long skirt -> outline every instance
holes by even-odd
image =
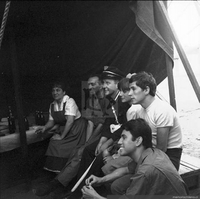
[[[47,158],[44,167],[44,169],[54,172],[60,172],[66,163],[71,153],[75,147],[84,145],[86,140],[87,119],[81,117],[81,118],[75,120],[73,125],[68,134],[63,140],[54,140],[50,139],[49,145],[47,150],[46,153]]]

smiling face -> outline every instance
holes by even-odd
[[[131,133],[129,131],[125,130],[124,129],[121,135],[121,137],[118,143],[120,146],[120,151],[119,149],[120,155],[125,156],[132,156],[132,155],[136,150],[137,146],[136,142],[137,144],[137,139],[133,141],[133,139],[131,138],[133,138]]]
[[[88,80],[88,87],[90,95],[96,95],[101,88],[101,83],[98,77],[94,76],[96,77],[90,77]]]
[[[130,82],[129,89],[130,87],[129,96],[131,97],[133,105],[134,104],[142,104],[145,99],[147,94],[149,93],[148,90],[149,90],[147,86],[147,89],[143,90],[143,89],[136,85],[136,82],[132,82],[131,84]]]
[[[52,90],[52,96],[54,99],[55,100],[58,102],[61,102],[65,94],[65,91],[62,90],[62,87],[61,89],[58,85],[57,87],[53,87]]]
[[[110,95],[111,96],[115,94],[118,89],[117,85],[118,83],[118,81],[117,80],[109,79],[104,79],[103,82],[103,86],[105,93],[106,96]]]

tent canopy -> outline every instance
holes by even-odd
[[[11,67],[11,60],[9,40],[13,37],[10,33],[14,33],[14,39],[16,47],[16,53],[18,69],[20,74],[20,83],[25,109],[29,111],[33,111],[38,108],[47,111],[51,100],[51,90],[52,82],[57,79],[64,80],[70,87],[69,95],[73,97],[80,107],[81,103],[81,81],[86,81],[89,74],[103,71],[104,65],[109,65],[117,67],[125,73],[143,71],[151,72],[159,83],[167,76],[166,67],[166,53],[172,59],[173,53],[172,43],[168,36],[168,31],[156,5],[153,1],[50,1],[12,1],[9,12],[0,53],[0,64],[1,80],[0,84],[1,104],[13,104],[14,94]],[[0,1],[0,19],[2,20],[5,5],[5,1]]]

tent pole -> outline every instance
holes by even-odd
[[[157,4],[160,11],[162,15],[164,20],[168,26],[171,34],[172,39],[175,45],[180,57],[184,67],[192,85],[197,97],[199,102],[200,102],[200,88],[196,78],[191,67],[189,62],[183,49],[174,30],[172,25],[168,16],[168,14],[163,2],[161,1],[155,1],[156,5]]]
[[[167,68],[168,82],[169,92],[170,102],[171,106],[176,110],[177,110],[176,103],[175,95],[174,82],[173,73],[172,66],[172,62],[168,55],[167,54],[165,55],[166,59],[166,64]]]
[[[19,73],[17,61],[17,54],[15,41],[14,39],[15,37],[13,29],[12,28],[9,32],[10,36],[9,40],[10,44],[11,58],[11,65],[13,76],[14,87],[15,93],[15,97],[17,113],[18,122],[19,126],[20,140],[21,145],[22,159],[21,161],[24,169],[24,173],[25,179],[28,183],[29,182],[28,179],[28,149],[27,142],[25,125],[23,109],[21,94],[20,88]],[[29,185],[29,183],[25,184],[28,185]]]

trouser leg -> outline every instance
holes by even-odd
[[[80,164],[80,168],[77,175],[78,179],[80,178],[87,169],[95,157],[95,150],[97,145],[99,141],[98,139],[97,141],[96,141],[85,147],[84,152],[83,150],[82,158]]]
[[[166,153],[173,164],[177,170],[178,172],[180,164],[180,163],[182,152],[182,148],[176,148],[172,149],[167,149]]]
[[[85,147],[80,147],[82,148],[78,149],[74,155],[70,160],[65,166],[62,170],[56,177],[55,179],[57,179],[63,186],[67,187],[71,181],[75,178],[78,172],[80,165],[80,163],[82,155],[84,148]]]

